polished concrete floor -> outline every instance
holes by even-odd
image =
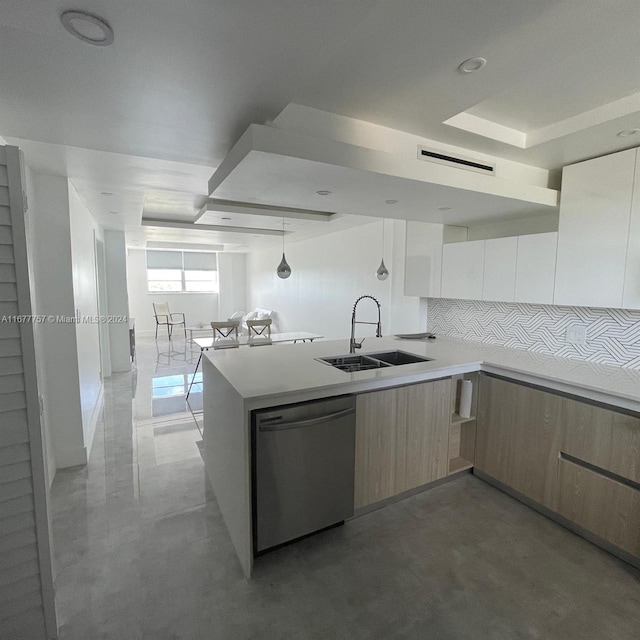
[[[198,354],[177,340],[174,345],[139,339],[137,373],[115,375],[107,385],[104,419],[96,434],[88,467],[57,472],[52,498],[57,594],[61,640],[266,640],[345,639],[514,640],[536,638],[548,640],[637,640],[640,636],[640,573],[599,549],[470,475],[259,558],[252,581],[244,580],[205,474],[198,444],[201,438],[183,400]],[[200,388],[192,389],[192,405],[198,407]]]

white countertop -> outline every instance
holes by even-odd
[[[358,355],[396,349],[434,359],[428,362],[347,373],[315,359],[320,357],[346,355],[349,351],[348,339],[298,344],[279,344],[246,349],[209,351],[204,354],[236,390],[250,409],[346,393],[354,393],[413,383],[468,372],[481,370],[635,411],[640,412],[640,371],[585,362],[439,336],[435,341],[421,340],[406,340],[391,338],[367,338]]]

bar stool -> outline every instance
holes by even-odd
[[[271,333],[272,318],[263,319],[247,320],[246,322],[248,330],[248,338],[247,342],[249,346],[255,346],[268,345],[272,344]]]

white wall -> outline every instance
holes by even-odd
[[[129,305],[131,317],[135,318],[136,335],[154,335],[156,325],[153,313],[152,302],[168,302],[172,312],[185,313],[186,326],[202,324],[208,325],[211,321],[218,320],[218,294],[212,293],[149,293],[147,289],[146,260],[146,250],[128,249],[127,280],[129,292]],[[166,338],[166,327],[160,327],[157,336]]]
[[[76,312],[81,319],[99,316],[98,303],[95,251],[95,238],[102,239],[102,229],[94,219],[73,185],[69,182],[68,187],[74,300]],[[96,426],[101,412],[103,396],[103,386],[100,355],[100,324],[81,321],[75,325],[76,333],[81,406],[84,441],[88,457]]]
[[[218,318],[222,320],[227,319],[237,311],[250,311],[247,308],[247,291],[246,254],[232,253],[218,253],[219,291]]]
[[[313,331],[333,339],[348,338],[350,333],[350,321],[353,304],[360,295],[371,294],[381,302],[383,335],[422,330],[426,327],[426,307],[417,299],[403,296],[405,221],[385,221],[385,263],[392,274],[385,282],[376,279],[376,271],[380,263],[382,246],[382,220],[359,227],[340,231],[315,238],[285,245],[287,260],[293,271],[288,280],[280,280],[275,273],[281,258],[281,247],[276,247],[249,254],[247,260],[248,296],[249,308],[258,306],[274,310],[277,331]],[[364,300],[358,308],[358,320],[376,320],[375,305]],[[375,328],[359,325],[357,329],[357,337],[375,335]]]
[[[109,323],[109,339],[111,372],[125,372],[131,370],[129,331],[128,319],[129,313],[127,279],[127,259],[124,231],[106,230],[104,234],[105,261],[107,294],[107,310],[109,316],[118,316],[126,320]]]
[[[73,270],[70,223],[68,181],[64,177],[44,175],[29,172],[27,178],[29,211],[28,216],[29,236],[33,274],[34,313],[46,316],[74,316],[75,308],[72,276]],[[48,321],[38,325],[36,343],[39,372],[42,383],[41,390],[49,480],[57,468],[86,464],[87,456],[84,442],[76,331],[76,324]]]

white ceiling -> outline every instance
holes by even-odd
[[[191,0],[187,5],[170,0],[149,3],[126,0],[81,0],[70,7],[67,1],[0,0],[0,136],[24,148],[28,162],[41,171],[68,175],[100,222],[111,228],[123,228],[140,243],[152,232],[139,226],[142,216],[191,220],[207,197],[207,180],[248,125],[272,120],[290,101],[376,123],[446,143],[550,169],[593,156],[640,144],[640,139],[615,137],[618,130],[640,127],[639,99],[610,104],[640,92],[640,41],[636,34],[640,16],[638,0],[538,0],[534,3],[503,0],[428,2],[421,0],[324,0],[314,3],[295,0]],[[57,16],[67,8],[82,9],[104,17],[114,29],[115,43],[109,47],[93,47],[71,37],[62,28]],[[546,130],[534,144],[520,148],[443,123],[464,112],[524,133]],[[457,64],[473,55],[488,58],[487,68],[476,74],[460,74]],[[192,242],[192,234],[208,232],[181,230],[174,239]],[[601,112],[576,124],[582,113],[595,109]],[[228,245],[246,245],[239,237],[228,237]],[[158,232],[164,241],[172,230],[162,229]]]

